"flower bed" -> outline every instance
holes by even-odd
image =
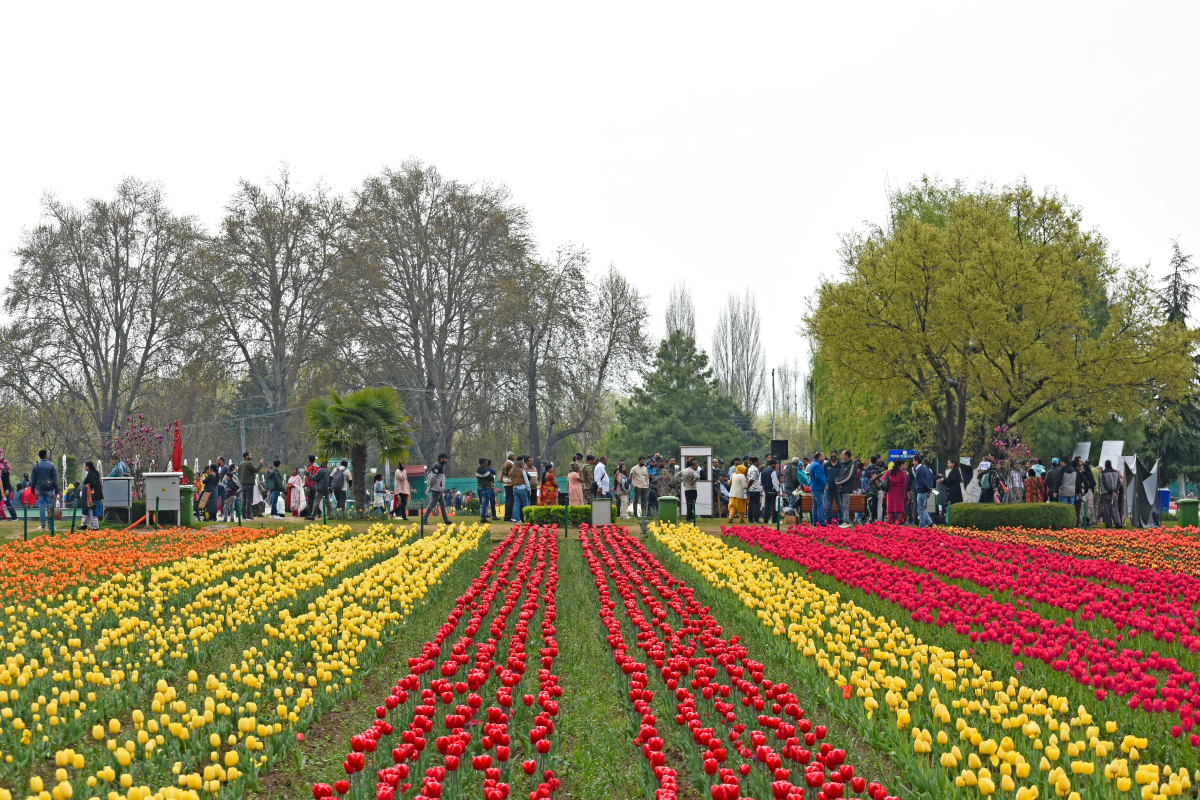
[[[29,541],[16,541],[0,545],[0,592],[5,603],[14,603],[18,606],[35,598],[49,598],[75,589],[79,600],[85,595],[77,590],[119,574],[127,576],[148,567],[201,555],[238,544],[252,542],[275,535],[279,531],[270,529],[232,527],[222,530],[199,530],[184,528],[170,528],[152,532],[121,532],[114,530],[84,530],[52,536],[38,536]]]
[[[835,708],[841,701],[843,714],[879,747],[891,747],[912,783],[936,796],[952,796],[962,789],[1016,792],[1016,797],[1084,795],[1101,797],[1128,791],[1134,783],[1154,787],[1150,793],[1178,794],[1189,788],[1196,757],[1190,747],[1179,748],[1165,728],[1128,720],[1098,719],[1081,703],[1073,707],[1063,695],[1021,679],[1016,661],[1008,675],[980,667],[963,636],[961,650],[925,642],[888,615],[890,586],[878,582],[871,609],[845,599],[793,572],[786,574],[771,561],[685,527],[654,528],[657,540],[722,595],[753,611],[779,642],[787,642],[810,690],[824,692]],[[773,529],[744,529],[735,532],[742,540],[789,558],[800,554],[775,537]],[[1146,752],[1172,755],[1174,768],[1145,763]],[[1111,705],[1100,705],[1105,717],[1115,711]]]
[[[5,724],[0,733],[0,748],[8,755],[0,769],[10,775],[52,751],[60,764],[59,783],[104,796],[115,792],[136,800],[157,793],[201,792],[241,797],[261,769],[275,763],[296,744],[294,736],[354,688],[397,622],[438,585],[439,578],[465,553],[479,545],[484,527],[439,527],[434,535],[414,540],[416,525],[397,531],[388,525],[374,525],[366,535],[350,536],[347,527],[316,526],[161,568],[133,583],[115,578],[97,589],[96,601],[82,609],[73,601],[45,607],[44,618],[74,634],[55,653],[43,648],[41,661],[28,654],[0,698]],[[201,675],[191,666],[229,645],[245,647],[226,671]],[[40,629],[27,625],[12,642],[22,649],[37,648]],[[148,707],[136,707],[142,687],[154,687]],[[74,783],[64,768],[77,770]]]
[[[675,723],[683,735],[678,737],[695,781],[706,786],[713,800],[732,800],[738,797],[804,798],[809,789],[828,798],[842,797],[844,792],[864,793],[875,800],[891,797],[882,785],[855,774],[854,766],[846,762],[846,751],[825,741],[826,727],[811,725],[789,686],[767,679],[762,662],[754,661],[736,636],[723,638],[723,628],[695,598],[693,590],[661,566],[624,528],[604,527],[593,543],[584,542],[585,551],[594,545],[598,559],[623,602],[626,618],[638,645],[655,669],[659,680],[676,701]],[[652,752],[661,751],[662,741],[642,735],[640,742]]]

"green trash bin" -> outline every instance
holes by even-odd
[[[178,516],[178,522],[181,527],[189,527],[193,525],[194,514],[193,509],[193,496],[196,488],[190,484],[185,484],[180,486],[180,508]]]
[[[658,497],[659,520],[663,522],[677,523],[679,518],[679,498],[675,497]]]
[[[1181,526],[1185,526],[1200,527],[1200,499],[1196,499],[1182,498],[1177,501],[1178,515],[1178,520]]]

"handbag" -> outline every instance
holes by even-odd
[[[211,496],[211,492],[202,492],[198,499],[197,504],[197,508],[202,510],[206,508],[209,500]]]

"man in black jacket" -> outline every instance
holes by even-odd
[[[56,467],[47,457],[47,451],[43,449],[38,452],[39,460],[32,469],[30,475],[30,482],[37,495],[37,502],[40,520],[39,531],[46,529],[46,516],[48,511],[53,522],[56,495],[59,489],[58,479]]]
[[[1047,499],[1051,502],[1058,502],[1059,490],[1063,477],[1058,458],[1051,458],[1051,467],[1046,473],[1044,477],[1047,494]]]

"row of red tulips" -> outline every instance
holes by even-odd
[[[625,685],[624,692],[631,718],[631,725],[637,732],[631,743],[642,752],[644,767],[649,771],[654,782],[654,800],[675,800],[679,795],[678,776],[675,770],[666,764],[664,742],[657,729],[657,719],[652,709],[653,693],[648,687],[647,666],[629,654],[619,621],[613,613],[616,603],[611,598],[603,566],[595,554],[588,524],[583,524],[580,531],[580,539],[584,556],[594,580],[600,599],[600,618],[608,633],[606,640],[613,653],[613,663],[617,680]]]
[[[557,585],[556,529],[518,526],[494,550],[433,639],[424,644],[418,657],[408,659],[408,671],[377,710],[375,725],[351,739],[351,750],[342,766],[348,777],[332,785],[318,784],[313,787],[314,798],[330,797],[335,791],[356,800],[392,800],[413,793],[426,798],[457,798],[474,787],[474,778],[460,770],[465,760],[483,777],[482,793],[487,800],[504,800],[510,793],[512,743],[508,732],[510,722],[533,703],[533,695],[525,695],[521,703],[513,704],[514,692],[526,671],[528,623],[537,613],[548,555],[552,587]],[[511,614],[520,605],[520,614],[506,654],[498,651]],[[443,648],[465,618],[465,632],[447,648],[446,657],[438,664]],[[391,766],[377,765],[375,751],[391,752]],[[483,709],[484,699],[495,685],[496,704]],[[553,628],[553,594],[551,590],[545,611]],[[475,640],[490,618],[488,640]],[[538,714],[549,719],[557,710],[557,703]],[[562,693],[553,683],[538,695]],[[493,614],[492,606],[503,591],[503,600]],[[471,730],[481,726],[482,738]],[[556,645],[548,644],[542,650],[556,649]],[[432,737],[435,747],[426,746]]]
[[[734,526],[722,530],[734,537],[869,594],[876,595],[909,611],[913,620],[950,628],[974,641],[994,642],[1009,647],[1013,657],[1023,656],[1043,662],[1082,685],[1091,687],[1099,701],[1110,692],[1125,698],[1127,707],[1151,713],[1179,712],[1181,724],[1172,731],[1176,737],[1193,726],[1195,709],[1200,703],[1200,683],[1173,658],[1122,647],[1109,638],[1098,639],[1074,624],[1070,617],[1058,621],[951,584],[932,575],[889,564],[858,552],[828,545],[811,536],[806,525],[796,528],[791,536],[767,528]],[[1155,672],[1168,673],[1161,686]],[[1193,736],[1192,745],[1200,747],[1200,736]]]
[[[634,538],[621,529],[605,528],[597,539],[598,558],[623,601],[627,619],[636,634],[637,646],[643,651],[676,701],[675,721],[681,732],[681,747],[698,780],[706,783],[713,800],[732,800],[741,796],[794,800],[805,797],[809,789],[821,800],[843,797],[847,790],[879,800],[889,797],[881,783],[867,783],[846,760],[846,752],[822,741],[827,733],[823,725],[812,726],[787,685],[766,679],[763,664],[752,660],[737,636],[724,638],[722,627],[695,598],[693,590],[674,577]],[[803,780],[792,781],[794,771],[802,774]]]
[[[1144,569],[1093,559],[1082,559],[1036,547],[996,543],[932,530],[874,523],[850,529],[796,526],[790,532],[886,559],[957,580],[967,580],[993,591],[1012,593],[1014,597],[1058,607],[1087,622],[1100,617],[1113,624],[1116,642],[1147,631],[1153,639],[1171,644],[1177,641],[1190,652],[1200,651],[1200,637],[1191,632],[1200,630],[1200,615],[1193,608],[1200,604],[1200,579],[1171,572]]]

